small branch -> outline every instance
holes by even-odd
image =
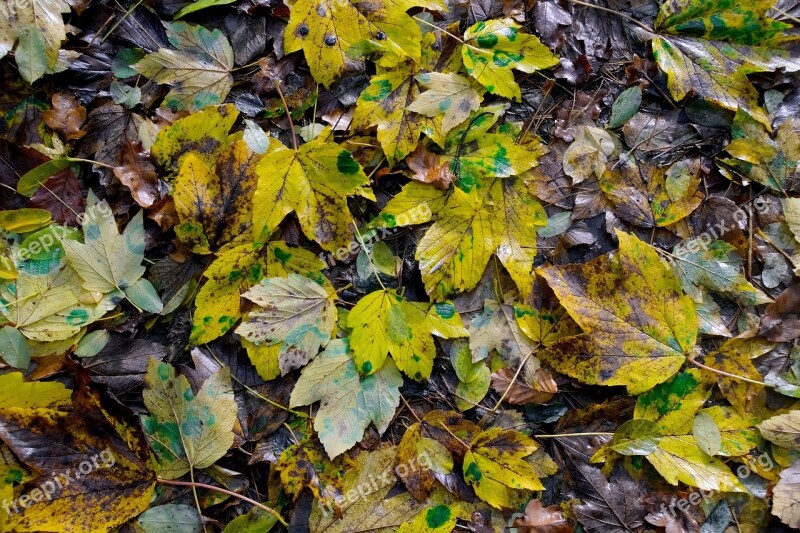
[[[743,381],[749,383],[766,387],[774,388],[772,386],[764,382],[752,379],[734,374],[711,367],[699,362],[692,358],[686,358],[689,362],[698,367],[716,374]]]
[[[285,110],[290,126],[292,133],[292,141],[294,150],[297,151],[298,147],[296,132],[287,102],[280,87],[281,83],[278,79],[275,84],[276,89],[283,103]]]
[[[532,437],[537,438],[557,438],[578,437],[601,436],[614,436],[614,432],[585,432],[583,433],[576,433],[554,434],[532,435]]]
[[[180,481],[157,478],[157,482],[166,485],[181,486],[185,487],[198,488],[219,492],[239,499],[255,506],[274,516],[282,525],[288,527],[288,523],[284,520],[278,512],[265,505],[258,502],[247,497],[229,490],[204,483]]]

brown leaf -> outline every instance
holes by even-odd
[[[86,108],[79,104],[78,100],[74,96],[62,93],[55,93],[52,97],[53,109],[43,112],[43,118],[48,127],[58,132],[63,136],[65,140],[73,140],[82,138],[86,132],[81,129],[87,117]]]
[[[533,499],[528,503],[525,510],[525,514],[523,519],[518,518],[514,520],[514,525],[519,533],[571,533],[573,529],[572,525],[564,519],[559,505],[552,505],[547,507],[543,507],[541,501]]]
[[[550,400],[558,390],[557,384],[548,370],[540,368],[528,376],[522,374],[514,381],[515,370],[508,368],[504,368],[492,374],[492,386],[496,392],[502,395],[511,387],[505,397],[506,401],[514,405],[533,404],[543,404]]]
[[[800,283],[788,288],[777,297],[774,302],[767,306],[760,322],[758,334],[773,342],[788,342],[800,337]]]
[[[414,174],[409,177],[419,182],[431,184],[437,188],[443,190],[447,189],[453,182],[455,177],[451,171],[449,163],[443,158],[436,154],[429,151],[423,146],[419,145],[408,157],[406,161],[409,168]]]
[[[46,209],[51,213],[53,220],[59,223],[72,226],[77,226],[77,215],[83,212],[85,204],[79,181],[71,169],[67,167],[49,178],[37,191],[28,203],[28,207]]]
[[[150,208],[160,200],[161,196],[158,185],[158,178],[155,167],[148,156],[142,149],[140,143],[131,144],[121,151],[122,165],[115,167],[113,171],[121,183],[130,189],[132,196],[138,205],[144,208]]]

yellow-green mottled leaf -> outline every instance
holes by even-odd
[[[307,405],[317,401],[322,401],[314,419],[314,426],[329,457],[334,458],[349,449],[361,440],[368,425],[372,422],[381,434],[386,431],[400,402],[399,389],[403,382],[402,376],[390,360],[376,372],[364,378],[360,375],[349,347],[348,339],[336,339],[306,367],[292,392],[290,403],[291,407]]]
[[[320,348],[326,345],[333,334],[337,317],[335,302],[336,292],[327,280],[321,276],[319,281],[299,274],[289,273],[287,278],[266,278],[242,295],[258,306],[249,314],[235,332],[248,341],[265,346],[280,345],[279,357],[281,372],[283,376],[292,370],[303,366],[316,355]]]
[[[43,227],[50,223],[52,219],[50,212],[44,209],[28,208],[22,208],[24,209],[10,210],[0,212],[0,228],[16,233],[27,233]]]
[[[178,22],[174,22],[167,25],[168,38],[175,49],[161,48],[157,51],[148,55],[132,66],[136,71],[159,84],[169,84],[172,88],[164,100],[164,105],[174,110],[199,110],[207,106],[221,104],[229,92],[233,82],[231,70],[234,66],[234,54],[229,42],[222,32],[216,29],[211,31],[201,26]]]
[[[528,73],[558,65],[558,59],[535,36],[522,32],[522,27],[509,19],[482,21],[468,28],[464,35],[465,43],[462,47],[462,57],[466,71],[484,86],[490,93],[509,98],[521,99],[520,88],[514,80],[513,69]]]
[[[531,466],[523,459],[536,451],[540,447],[532,439],[515,430],[506,430],[495,427],[487,430],[475,436],[464,458],[463,469],[465,481],[473,487],[479,498],[497,509],[509,508],[511,500],[509,489],[545,490]]]
[[[19,41],[15,54],[15,58],[21,74],[28,83],[32,83],[47,72],[53,72],[57,64],[60,45],[67,37],[62,15],[70,12],[70,3],[65,0],[30,0],[26,1],[7,1],[3,3],[4,10],[0,19],[0,58],[4,57],[14,48],[15,42]]]
[[[242,243],[252,242],[252,199],[258,180],[255,170],[259,156],[250,150],[243,139],[231,143],[224,148],[213,167],[206,164],[202,157],[190,151],[183,159],[174,187],[173,197],[180,222],[175,229],[176,235],[196,253],[207,254],[213,251],[224,250]]]
[[[452,302],[430,304],[407,301],[393,290],[380,290],[364,296],[349,313],[347,323],[352,330],[350,341],[356,366],[361,374],[368,375],[382,368],[390,352],[397,367],[411,378],[420,381],[428,378],[432,370],[436,349],[432,335],[442,338],[454,338],[468,335]]]
[[[238,112],[233,104],[227,104],[219,106],[210,107],[180,119],[160,130],[157,135],[150,152],[159,166],[170,173],[178,171],[184,155],[190,152],[200,156],[208,166],[213,166],[219,153],[225,144],[230,130],[238,116]]]
[[[442,116],[442,130],[445,134],[466,120],[472,112],[478,109],[482,100],[481,96],[467,79],[457,74],[451,73],[427,72],[416,75],[416,80],[427,89],[415,99],[407,109],[431,118]]]
[[[193,469],[209,467],[226,454],[233,443],[234,435],[232,430],[237,417],[237,405],[234,398],[229,369],[222,368],[208,377],[195,395],[186,377],[176,374],[173,366],[150,358],[145,379],[144,402],[149,414],[142,417],[142,425],[158,460],[160,476],[169,479],[179,478]]]
[[[774,416],[763,422],[758,426],[761,433],[767,440],[779,446],[793,450],[800,450],[800,410],[793,410],[785,414]]]
[[[543,268],[539,271],[548,282],[562,304],[586,333],[558,341],[538,353],[539,358],[560,371],[590,384],[626,385],[631,393],[640,393],[669,378],[678,370],[694,347],[698,330],[698,323],[693,301],[683,293],[679,282],[654,249],[634,236],[617,231],[621,249],[614,259],[601,257],[583,264]]]
[[[458,516],[450,506],[441,504],[426,509],[411,521],[401,524],[397,531],[400,533],[450,533],[455,527],[457,522]]]
[[[308,250],[290,246],[281,241],[270,241],[263,245],[245,244],[231,248],[219,254],[215,261],[205,270],[204,275],[207,279],[195,298],[195,310],[190,341],[196,345],[204,344],[224,334],[234,326],[241,316],[241,294],[260,282],[264,277],[285,277],[291,272],[305,274],[322,270],[325,266],[321,259]]]
[[[253,202],[253,230],[257,241],[272,232],[289,213],[296,212],[305,235],[328,251],[348,246],[352,237],[353,218],[347,205],[347,196],[358,193],[360,188],[368,185],[369,181],[361,166],[348,151],[328,139],[331,130],[325,130],[312,141],[301,146],[296,150],[289,149],[276,139],[271,142],[268,150],[261,158],[256,169],[259,179]]]

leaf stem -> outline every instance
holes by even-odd
[[[79,158],[71,157],[65,157],[66,160],[70,162],[78,162],[89,163],[95,165],[113,170],[116,167],[101,162],[88,159]]]
[[[773,388],[774,387],[762,381],[760,381],[741,376],[711,367],[699,362],[692,358],[687,358],[687,361],[700,368],[711,372],[716,374],[743,381],[749,383],[762,386],[767,387]]]
[[[438,26],[416,16],[412,16],[416,21],[421,23],[434,29],[440,31],[461,43],[466,45],[466,42],[457,36]]]
[[[280,87],[281,83],[280,80],[276,80],[275,86],[278,93],[283,103],[285,110],[287,118],[289,122],[292,133],[292,142],[294,150],[297,151],[298,149],[297,137],[292,117],[291,116],[287,102]]]
[[[219,492],[239,499],[257,507],[272,515],[284,526],[288,527],[287,523],[278,512],[267,506],[247,497],[232,491],[219,487],[208,484],[193,481],[191,482],[171,480],[157,478],[157,482],[167,485],[191,487],[194,489],[199,488]]]
[[[614,432],[585,432],[581,433],[575,433],[553,434],[543,434],[541,435],[537,434],[531,436],[537,438],[557,438],[578,437],[601,436],[614,436]]]

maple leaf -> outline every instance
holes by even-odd
[[[149,414],[142,417],[142,425],[158,460],[160,477],[175,479],[197,468],[201,469],[211,466],[226,453],[233,443],[234,435],[232,430],[236,421],[237,407],[232,389],[229,369],[223,368],[210,375],[195,394],[185,376],[175,374],[175,369],[170,365],[150,358],[145,379],[144,402]]]
[[[509,98],[521,99],[520,87],[514,80],[512,69],[528,73],[558,65],[558,60],[537,37],[521,32],[522,27],[510,19],[482,21],[468,28],[464,35],[464,43],[462,47],[462,57],[466,71],[485,87],[490,93]]]
[[[219,250],[225,250],[244,242],[252,242],[252,222],[251,203],[258,179],[255,170],[259,156],[250,150],[243,139],[229,143],[220,153],[215,166],[211,167],[205,163],[202,157],[192,152],[187,153],[183,159],[175,182],[173,196],[180,223],[175,229],[176,235],[196,253],[206,254]]]
[[[507,489],[545,490],[532,466],[523,459],[535,452],[539,447],[537,443],[518,431],[495,427],[482,432],[475,436],[470,444],[470,449],[466,452],[463,465],[464,478],[475,490],[477,496],[490,505],[499,509],[510,507],[510,495]]]
[[[169,172],[177,172],[181,165],[184,157],[189,153],[202,158],[207,165],[213,166],[220,152],[227,144],[228,133],[240,114],[232,103],[218,106],[209,107],[178,120],[160,130],[153,142],[151,153],[154,159],[159,166]]]
[[[359,373],[347,339],[335,339],[304,369],[291,395],[290,406],[296,407],[322,400],[313,425],[329,457],[334,458],[349,449],[361,440],[368,425],[373,422],[380,435],[386,431],[400,401],[399,389],[403,381],[401,375],[391,361],[386,362],[380,369],[368,376],[362,377]]]
[[[302,367],[330,340],[335,328],[337,315],[335,304],[336,292],[325,277],[319,276],[319,280],[292,273],[286,278],[266,278],[242,295],[257,305],[257,309],[250,312],[235,332],[251,342],[266,346],[275,346],[282,376],[293,369]]]
[[[720,159],[724,166],[720,169],[722,173],[732,179],[738,177],[747,180],[752,180],[778,191],[795,190],[800,184],[800,175],[797,170],[800,162],[800,142],[798,135],[800,124],[797,119],[791,117],[781,124],[771,137],[764,125],[750,117],[746,112],[740,109],[736,113],[731,130],[731,141],[724,149],[733,157]]]
[[[370,79],[370,83],[359,96],[351,124],[353,129],[363,129],[369,126],[377,126],[377,138],[391,166],[399,162],[417,147],[421,132],[428,130],[437,131],[439,135],[443,134],[443,120],[430,120],[422,113],[415,110],[412,102],[420,97],[420,76],[438,68],[450,68],[457,70],[459,65],[453,61],[459,57],[455,55],[445,56],[440,52],[433,51],[436,39],[433,33],[427,33],[423,39],[423,49],[419,61],[407,60],[390,69],[382,69]]]
[[[538,271],[548,282],[562,304],[586,333],[557,341],[538,353],[539,358],[561,372],[591,384],[626,385],[631,394],[640,393],[667,379],[678,370],[694,347],[698,330],[697,316],[692,300],[683,294],[678,280],[666,266],[654,249],[633,236],[617,231],[620,247],[618,256],[611,260],[603,256],[584,264],[561,267],[544,267]]]
[[[474,141],[463,136],[474,148],[463,154],[453,142],[451,167],[458,178],[455,187],[443,193],[430,186],[410,183],[390,201],[378,217],[378,223],[390,228],[428,222],[435,217],[436,221],[419,242],[416,255],[428,294],[436,298],[442,298],[459,291],[470,290],[476,286],[491,256],[495,253],[524,294],[528,294],[532,284],[531,270],[536,252],[536,227],[546,225],[546,214],[523,180],[515,176],[536,165],[536,157],[541,153],[539,147],[525,147],[513,144],[510,138],[502,134],[480,134]],[[419,205],[426,205],[428,209],[420,210]]]
[[[389,58],[389,67],[405,57],[415,60],[420,60],[422,32],[419,27],[406,11],[414,7],[421,7],[436,11],[446,11],[444,3],[437,0],[385,0],[369,3],[351,1],[315,0],[296,0],[290,4],[291,13],[288,25],[284,31],[284,49],[286,53],[303,50],[314,79],[328,88],[344,72],[349,61],[348,49],[364,41],[378,42]]]
[[[328,461],[318,443],[314,442],[305,442],[290,446],[282,452],[279,459],[275,464],[275,469],[280,472],[281,482],[286,493],[295,500],[299,497],[304,488],[309,488],[314,495],[323,506],[329,507],[342,505],[343,497],[338,469]]]
[[[160,84],[169,84],[172,88],[165,98],[165,105],[174,110],[186,109],[191,111],[222,103],[230,90],[233,82],[231,71],[234,65],[233,51],[226,37],[218,30],[210,31],[203,27],[182,22],[174,22],[167,25],[167,34],[170,42],[176,49],[161,48],[156,52],[149,54],[132,66],[139,73]]]
[[[747,78],[749,74],[772,71],[782,67],[788,72],[798,71],[800,65],[787,48],[791,39],[783,36],[789,25],[764,16],[773,3],[768,0],[760,0],[746,3],[734,3],[717,0],[670,0],[662,4],[655,22],[656,35],[652,40],[653,54],[659,66],[667,74],[669,91],[679,101],[691,93],[715,102],[724,107],[733,110],[741,109],[766,126],[770,126],[770,121],[763,109],[758,105],[758,93]]]
[[[416,75],[416,80],[427,89],[415,98],[407,110],[424,115],[430,118],[442,116],[441,129],[445,134],[466,120],[472,112],[478,109],[482,100],[481,93],[477,92],[466,78],[454,73],[430,72],[424,72]]]
[[[393,290],[380,290],[369,294],[362,298],[348,314],[347,323],[352,330],[350,340],[356,366],[362,374],[369,375],[381,369],[389,353],[400,370],[413,379],[420,381],[428,378],[432,371],[436,350],[432,335],[444,338],[468,336],[460,317],[451,302],[431,304],[407,301]]]
[[[14,55],[20,74],[28,83],[32,83],[47,73],[53,73],[58,61],[60,45],[67,37],[62,15],[70,12],[70,3],[65,0],[31,0],[25,2],[7,1],[3,3],[3,15],[0,21],[0,58],[4,57],[17,45]]]
[[[360,164],[354,160],[350,152],[327,140],[331,133],[327,128],[312,141],[301,146],[297,150],[289,149],[277,140],[272,140],[268,150],[261,158],[256,169],[259,179],[253,202],[253,229],[255,238],[259,239],[275,229],[285,216],[292,212],[297,213],[303,233],[310,239],[318,242],[323,249],[333,251],[340,247],[347,247],[351,239],[353,220],[346,201],[347,196],[357,193],[365,194],[361,188],[368,185],[369,181]]]
[[[661,435],[656,448],[646,454],[646,458],[669,483],[676,485],[680,482],[705,490],[744,492],[744,488],[739,481],[722,462],[702,451],[693,432],[697,412],[707,415],[720,431],[719,453],[728,456],[744,455],[758,443],[750,421],[742,419],[729,408],[715,407],[699,411],[710,395],[710,390],[702,381],[698,370],[690,370],[676,376],[668,382],[660,384],[638,397],[633,419],[643,419],[655,422]]]
[[[304,249],[290,246],[281,241],[270,241],[263,244],[244,244],[230,248],[218,254],[216,259],[206,269],[203,274],[207,279],[195,298],[196,309],[193,317],[192,334],[189,341],[196,345],[205,344],[222,335],[232,328],[242,315],[241,306],[241,294],[260,282],[263,278],[284,277],[291,272],[304,275],[325,268],[324,262],[311,252]],[[268,377],[263,365],[257,361],[252,361],[264,379],[273,379],[277,376]]]
[[[0,438],[35,474],[19,487],[20,494],[32,494],[38,489],[40,493],[53,483],[54,490],[45,498],[28,498],[28,505],[17,505],[17,512],[9,513],[4,527],[17,531],[64,531],[65,525],[81,524],[76,530],[97,533],[119,526],[147,509],[154,495],[156,481],[146,440],[138,425],[130,425],[132,413],[104,394],[79,375],[79,388],[70,396],[70,391],[55,383],[23,383],[19,373],[2,376],[0,388],[7,393],[0,397]],[[90,475],[79,475],[79,466],[86,461],[94,461],[95,466]]]
[[[487,358],[492,350],[497,350],[506,365],[518,365],[531,352],[535,349],[536,343],[524,334],[518,323],[514,307],[507,304],[499,304],[493,300],[485,300],[483,310],[472,319],[468,327],[469,335],[469,343],[473,363]],[[533,357],[534,361],[538,364],[538,360]]]
[[[459,517],[449,505],[440,504],[426,509],[411,521],[402,523],[396,532],[400,533],[450,533],[455,527]],[[454,507],[458,507],[457,503]]]
[[[159,313],[163,307],[150,282],[140,276],[144,275],[145,267],[141,264],[144,258],[144,230],[141,210],[136,214],[126,227],[122,234],[119,233],[111,208],[105,200],[98,202],[94,194],[90,193],[87,203],[87,211],[83,221],[84,243],[62,238],[61,242],[69,262],[82,279],[84,290],[106,294],[123,291],[129,300],[148,312]]]

